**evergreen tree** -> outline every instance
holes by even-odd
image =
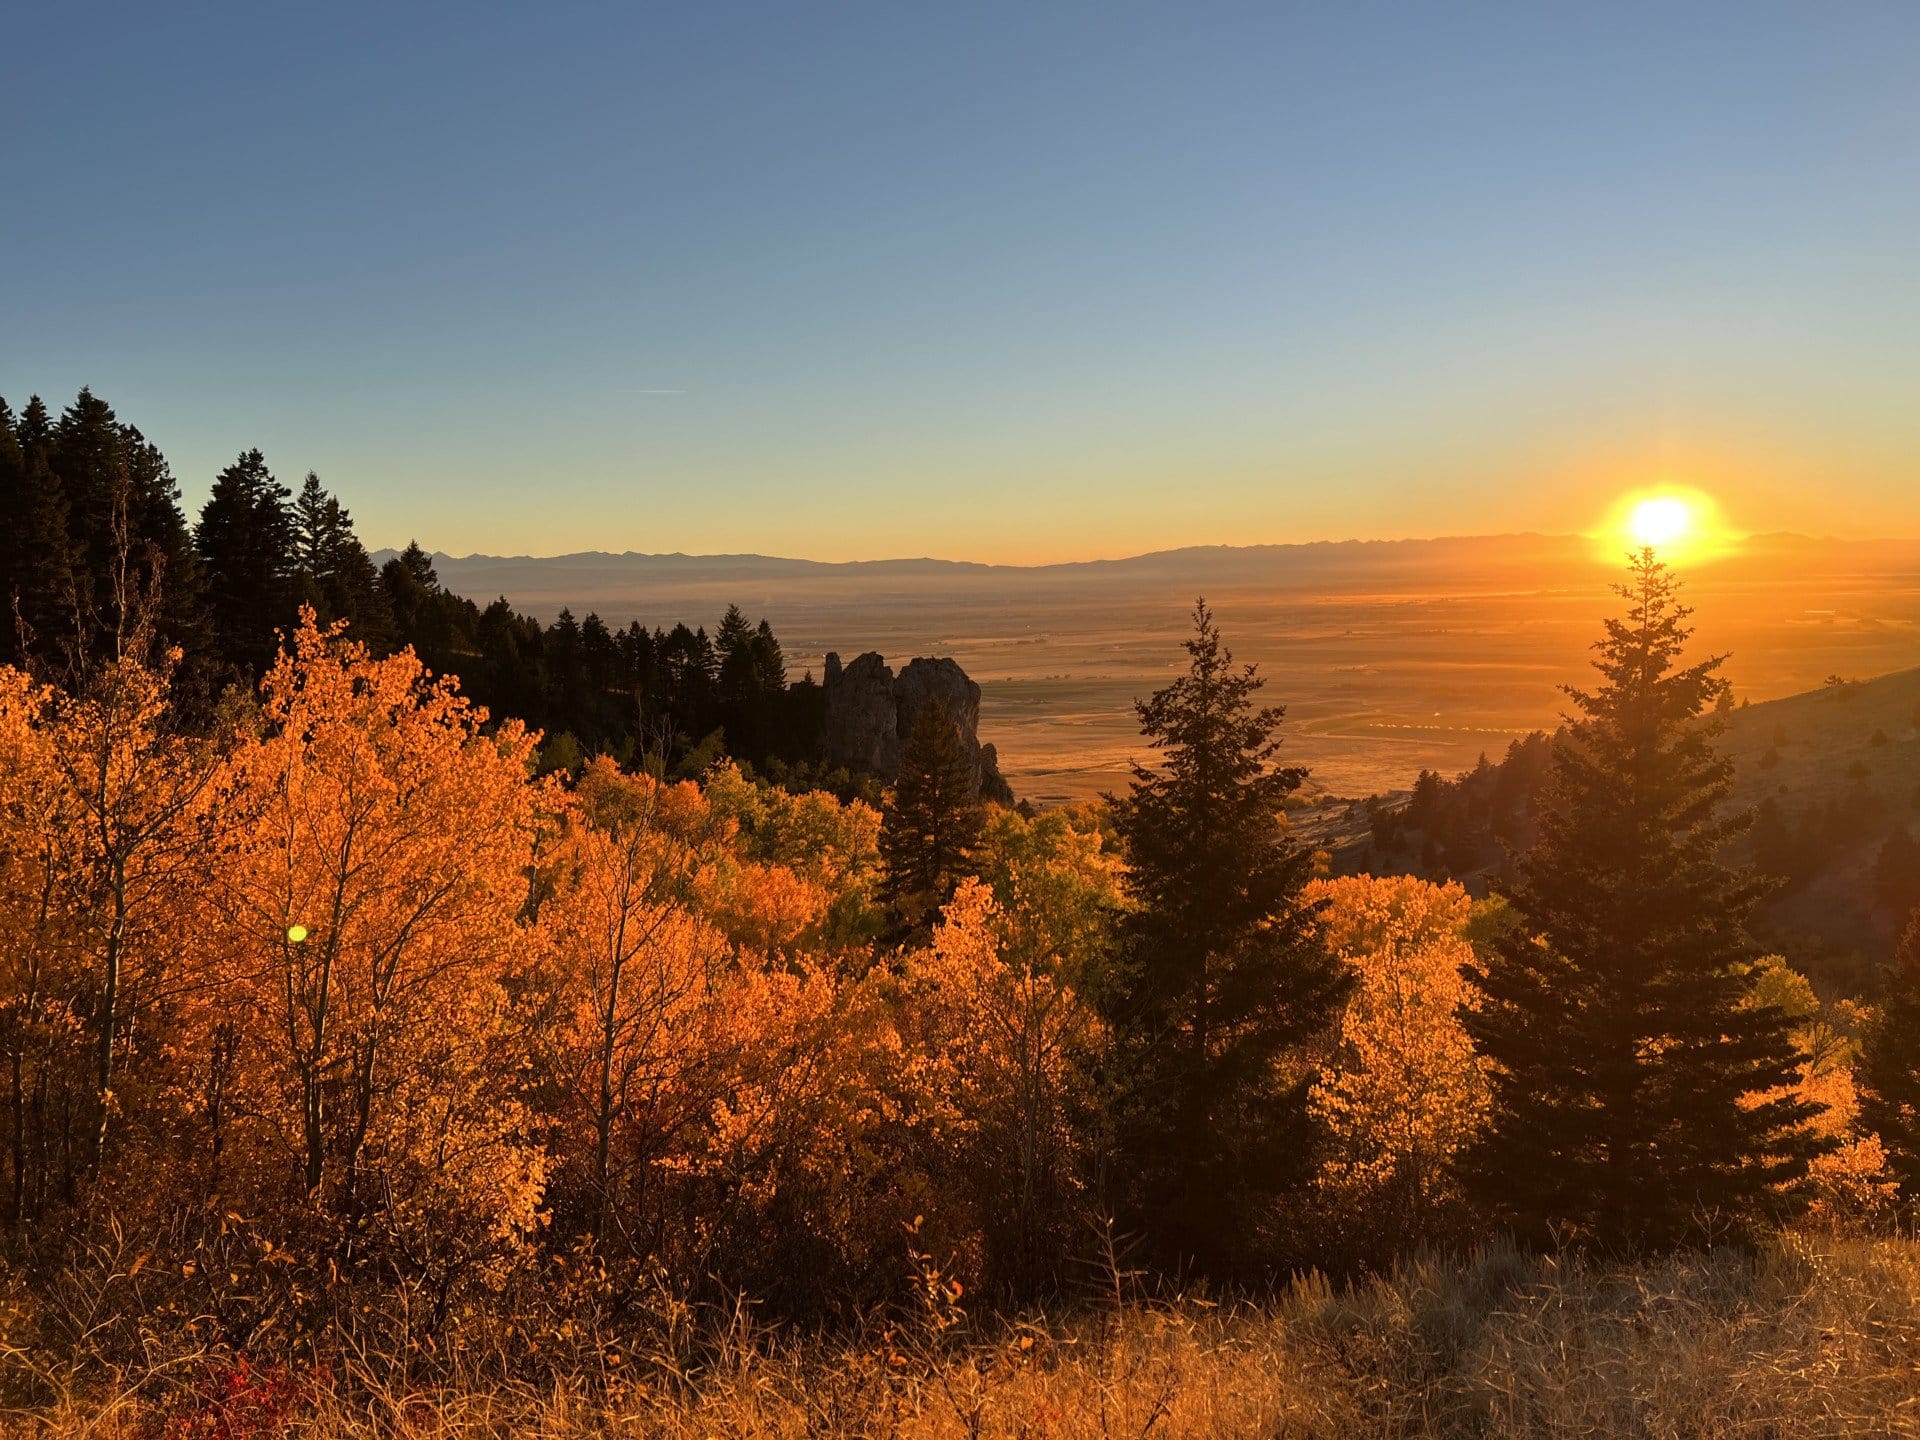
[[[611,632],[596,612],[590,612],[581,623],[580,635],[581,651],[586,683],[596,704],[614,683],[617,660],[617,645]]]
[[[442,589],[430,554],[412,540],[403,551],[381,567],[381,583],[401,641],[412,646],[431,669],[445,674],[455,661],[457,605],[447,603],[456,599]]]
[[[353,639],[368,646],[376,655],[391,650],[394,638],[393,616],[379,574],[355,532],[348,511],[322,487],[318,477],[310,471],[291,509],[296,599],[314,609],[322,626],[342,619],[351,623]]]
[[[204,571],[209,625],[218,658],[249,678],[266,670],[278,648],[276,628],[288,624],[294,617],[295,537],[287,489],[272,476],[259,449],[245,451],[215,479],[196,531],[196,544]]]
[[[659,684],[647,708],[649,724],[664,724],[674,737],[671,748],[676,750],[707,735],[718,721],[716,690],[717,655],[704,629],[691,629],[682,621],[662,637],[657,637],[655,652],[659,669]]]
[[[718,665],[717,682],[719,699],[724,706],[732,707],[750,704],[756,690],[752,646],[753,630],[737,603],[728,607],[713,640]]]
[[[923,703],[903,751],[899,772],[883,812],[879,846],[883,869],[883,896],[907,933],[927,928],[970,871],[970,857],[981,836],[984,817],[978,797],[975,772],[958,725],[938,703]]]
[[[768,621],[763,617],[757,625],[752,643],[752,650],[756,688],[762,697],[779,695],[787,689],[787,674],[783,651]]]
[[[116,513],[123,477],[122,435],[112,407],[84,387],[53,428],[46,454],[66,504],[70,544],[82,602],[90,607],[109,604],[113,591],[111,578],[117,556]]]
[[[45,455],[46,412],[36,396],[18,424],[4,400],[0,398],[0,663],[22,664],[41,653],[40,645],[57,638],[64,623],[70,625],[72,578],[68,560],[65,505]]]
[[[582,626],[569,609],[562,607],[554,625],[544,634],[543,645],[548,684],[547,710],[543,727],[553,732],[566,731],[585,738],[590,746],[596,738],[588,721],[589,695],[586,679]]]
[[[1125,885],[1134,906],[1122,924],[1123,950],[1105,1003],[1119,1052],[1117,1199],[1124,1221],[1144,1234],[1158,1264],[1218,1275],[1241,1273],[1276,1256],[1268,1225],[1282,1194],[1309,1174],[1313,1148],[1307,1101],[1313,1075],[1294,1052],[1329,1023],[1351,980],[1316,939],[1313,907],[1301,895],[1313,869],[1310,855],[1291,840],[1280,812],[1306,772],[1277,765],[1282,708],[1254,704],[1263,683],[1253,666],[1236,667],[1204,600],[1196,604],[1187,673],[1136,707],[1144,734],[1160,752],[1159,768],[1136,765],[1131,790],[1115,817],[1129,859]]]
[[[1857,1073],[1860,1121],[1865,1128],[1879,1136],[1905,1202],[1920,1201],[1920,909],[1914,911],[1897,951],[1874,1022],[1867,1031]]]
[[[637,694],[643,693],[651,686],[653,679],[655,636],[648,628],[636,620],[631,622],[618,638],[623,687]]]
[[[733,754],[759,763],[775,750],[782,726],[786,685],[784,657],[770,625],[764,618],[752,627],[738,605],[730,605],[713,639],[717,663],[716,697],[719,717]]]
[[[44,453],[52,441],[52,423],[49,412],[39,395],[30,396],[28,404],[22,412],[17,427],[18,442],[25,451],[31,454],[36,451]]]
[[[1802,1067],[1783,1012],[1756,1001],[1757,952],[1745,925],[1770,882],[1723,866],[1717,855],[1748,824],[1748,816],[1720,817],[1733,766],[1714,750],[1719,721],[1702,718],[1722,689],[1718,655],[1684,667],[1679,660],[1691,633],[1674,581],[1649,549],[1631,565],[1625,618],[1608,619],[1595,664],[1602,682],[1591,692],[1567,688],[1579,713],[1556,739],[1555,776],[1539,810],[1539,841],[1523,859],[1511,899],[1526,923],[1501,936],[1470,973],[1482,994],[1467,1019],[1478,1048],[1493,1065],[1491,1127],[1467,1165],[1469,1180],[1490,1211],[1534,1243],[1559,1236],[1606,1249],[1664,1247],[1727,1233],[1796,1208],[1810,1158],[1822,1149],[1806,1128],[1814,1107],[1790,1094]]]
[[[162,580],[162,621],[169,639],[190,648],[204,641],[204,602],[192,532],[180,502],[180,493],[166,458],[136,427],[121,425],[123,463],[129,486],[133,537],[147,548],[149,560]]]
[[[134,428],[121,423],[110,406],[85,388],[47,431],[43,411],[28,418],[29,450],[43,453],[65,514],[66,560],[72,579],[70,613],[89,620],[74,642],[109,652],[137,604],[145,618],[156,621],[159,638],[195,650],[203,643],[194,551],[176,483],[162,454]],[[158,592],[157,610],[147,602]]]
[[[426,551],[414,540],[410,540],[405,549],[389,565],[397,564],[411,581],[427,592],[437,594],[442,590],[430,553]]]

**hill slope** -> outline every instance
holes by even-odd
[[[1845,681],[1726,712],[1721,747],[1736,765],[1733,805],[1755,811],[1755,827],[1728,859],[1753,864],[1783,883],[1757,916],[1758,937],[1837,990],[1870,987],[1876,965],[1886,960],[1908,913],[1920,900],[1920,669],[1909,669],[1865,681]],[[1358,802],[1325,805],[1298,818],[1302,835],[1329,852],[1337,869],[1454,878],[1483,893],[1500,882],[1510,866],[1508,847],[1523,849],[1532,836],[1531,807],[1550,773],[1550,744],[1538,734],[1512,744],[1505,758],[1447,780],[1424,774],[1415,788]]]

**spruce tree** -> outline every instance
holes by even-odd
[[[752,649],[756,688],[763,699],[781,694],[787,689],[787,674],[783,651],[769,622],[763,617],[757,625],[752,642]]]
[[[0,663],[23,664],[42,653],[41,645],[58,637],[64,621],[70,624],[71,575],[68,564],[65,506],[41,445],[22,444],[22,430],[5,401],[0,398]],[[44,424],[44,411],[36,398],[32,403]]]
[[[717,682],[719,699],[723,705],[730,708],[751,703],[754,687],[753,630],[738,604],[730,604],[714,636],[713,643],[718,665]]]
[[[1556,741],[1554,777],[1540,805],[1538,843],[1521,859],[1510,899],[1526,923],[1499,937],[1469,974],[1481,993],[1466,1021],[1493,1074],[1489,1132],[1467,1160],[1467,1180],[1490,1212],[1531,1243],[1562,1239],[1611,1251],[1663,1247],[1747,1232],[1758,1221],[1790,1213],[1800,1202],[1809,1159],[1822,1148],[1806,1128],[1814,1108],[1790,1094],[1802,1067],[1784,1013],[1755,1001],[1757,949],[1747,933],[1748,917],[1770,882],[1720,863],[1718,852],[1748,824],[1747,815],[1722,816],[1733,768],[1713,747],[1721,722],[1704,715],[1722,689],[1720,655],[1682,664],[1691,629],[1665,566],[1647,549],[1631,563],[1624,618],[1608,619],[1595,664],[1601,683],[1591,691],[1567,687],[1577,711]]]
[[[67,565],[73,581],[67,615],[83,618],[82,632],[61,640],[109,654],[137,608],[145,618],[157,621],[158,638],[196,650],[204,645],[192,538],[180,508],[178,487],[163,455],[133,427],[120,422],[108,404],[84,388],[49,430],[37,399],[23,418],[27,452],[43,454],[64,515]],[[158,592],[158,611],[148,604]]]
[[[958,726],[938,703],[923,704],[904,748],[898,774],[883,811],[879,847],[883,868],[883,897],[898,918],[903,933],[918,933],[928,927],[970,869],[971,855],[980,838],[984,821],[973,766]]]
[[[195,538],[203,569],[210,630],[216,654],[225,663],[249,678],[269,666],[278,647],[276,629],[291,622],[294,612],[294,535],[286,488],[271,474],[260,450],[245,451],[216,478],[201,514]]]
[[[120,426],[111,407],[84,387],[53,427],[46,453],[51,469],[58,480],[66,506],[72,557],[83,604],[92,607],[106,606],[112,599],[111,577],[117,556],[116,512],[124,476]]]
[[[1136,707],[1144,734],[1160,752],[1158,767],[1135,765],[1130,795],[1118,805],[1116,822],[1128,856],[1125,884],[1133,906],[1122,925],[1122,950],[1105,1003],[1118,1051],[1116,1198],[1123,1223],[1138,1231],[1158,1265],[1230,1277],[1281,1257],[1270,1232],[1282,1196],[1309,1175],[1314,1156],[1307,1100],[1313,1077],[1297,1048],[1330,1022],[1350,980],[1316,938],[1313,908],[1302,898],[1313,862],[1286,830],[1282,804],[1303,782],[1305,770],[1278,765],[1280,707],[1255,704],[1264,683],[1253,666],[1236,666],[1204,601],[1196,604],[1187,673]]]
[[[735,604],[729,606],[713,638],[717,664],[715,695],[718,722],[724,730],[731,753],[742,758],[758,758],[762,722],[753,646],[754,631],[741,608]]]
[[[370,646],[376,654],[386,653],[394,643],[394,620],[379,573],[353,527],[349,512],[322,486],[317,475],[309,472],[291,508],[296,598],[314,609],[321,625],[344,619],[352,626],[352,639]]]
[[[1889,973],[1875,1019],[1867,1032],[1858,1069],[1859,1117],[1863,1126],[1880,1138],[1903,1200],[1911,1204],[1920,1200],[1920,908],[1912,913]]]

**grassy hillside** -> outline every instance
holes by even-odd
[[[1736,801],[1756,805],[1771,796],[1805,806],[1857,788],[1879,799],[1891,814],[1915,812],[1920,793],[1920,667],[1861,681],[1845,681],[1808,692],[1738,708],[1728,715],[1722,749],[1736,762],[1739,785]]]
[[[1783,698],[1736,707],[1724,716],[1723,750],[1735,763],[1734,805],[1756,811],[1757,825],[1728,858],[1754,864],[1785,882],[1756,916],[1759,937],[1833,990],[1870,989],[1912,906],[1920,903],[1920,867],[1892,904],[1880,874],[1883,856],[1899,835],[1920,836],[1920,668],[1862,681],[1844,680]],[[1548,773],[1547,747],[1538,738],[1516,744],[1499,763],[1368,801],[1327,807],[1301,817],[1302,832],[1344,872],[1403,873],[1461,880],[1479,892],[1494,884],[1510,863],[1506,845],[1523,848],[1531,837],[1530,805]]]
[[[1803,965],[1851,989],[1872,983],[1871,967],[1889,953],[1911,905],[1920,904],[1920,886],[1911,879],[1895,887],[1902,900],[1890,904],[1881,871],[1897,831],[1920,832],[1920,670],[1909,670],[1863,682],[1836,682],[1818,690],[1736,710],[1729,716],[1724,746],[1737,765],[1736,802],[1757,808],[1760,822],[1738,854],[1788,881],[1762,911],[1763,938]]]

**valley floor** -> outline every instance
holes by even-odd
[[[1142,1437],[1687,1436],[1778,1437],[1920,1435],[1920,1244],[1787,1236],[1752,1257],[1726,1253],[1614,1267],[1490,1252],[1464,1264],[1419,1263],[1350,1290],[1304,1280],[1259,1306],[1139,1305],[976,1335],[905,1324],[826,1353],[760,1338],[713,1337],[698,1368],[625,1358],[593,1375],[546,1388],[409,1384],[350,1366],[323,1382],[253,1383],[254,1390],[291,1389],[295,1399],[255,1406],[230,1381],[200,1394],[243,1395],[155,1409],[136,1385],[61,1387],[23,1373],[24,1355],[0,1356],[16,1404],[38,1388],[37,1403],[7,1412],[9,1432],[56,1436],[516,1436],[949,1437]]]

